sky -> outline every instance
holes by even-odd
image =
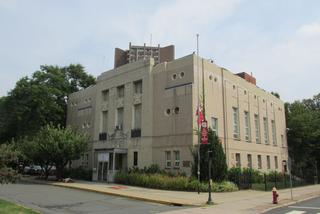
[[[216,64],[235,73],[243,72],[252,73],[257,80],[257,85],[269,92],[274,91],[279,93],[283,101],[290,102],[306,98],[310,98],[320,92],[320,1],[314,0],[163,0],[134,1],[79,0],[0,0],[0,96],[4,96],[12,89],[20,78],[31,75],[34,71],[39,70],[40,65],[54,65],[65,66],[72,64],[79,63],[83,65],[88,73],[96,77],[103,72],[113,68],[114,52],[115,46],[127,50],[129,42],[138,45],[145,43],[150,44],[150,37],[152,33],[152,44],[164,46],[175,44],[176,59],[191,54],[196,48],[196,34],[200,34],[199,41],[200,55],[205,58],[213,59]]]

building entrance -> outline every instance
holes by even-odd
[[[98,154],[98,162],[97,167],[98,177],[98,181],[108,181],[108,176],[109,160],[109,153],[102,153]]]

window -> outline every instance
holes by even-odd
[[[268,126],[268,122],[266,117],[263,118],[264,132],[264,138],[265,144],[269,144],[269,135]]]
[[[172,76],[172,80],[175,80],[177,78],[177,74],[174,73]]]
[[[262,143],[260,141],[260,128],[259,117],[256,113],[254,116],[255,127],[256,143],[258,144]]]
[[[167,151],[165,152],[166,164],[166,168],[171,168],[171,151]]]
[[[272,168],[270,166],[270,156],[268,154],[266,158],[267,158],[267,169],[268,169]]]
[[[241,167],[241,160],[240,153],[236,153],[236,167]]]
[[[234,107],[233,108],[233,136],[235,139],[239,139],[240,138],[239,133],[239,119],[238,108]]]
[[[262,169],[262,162],[261,155],[259,155],[257,156],[258,162],[258,169]]]
[[[213,133],[217,136],[218,136],[218,119],[214,117],[211,117],[211,125]]]
[[[249,154],[247,156],[247,166],[248,168],[252,168],[252,156],[253,155]]]
[[[165,115],[168,116],[171,114],[171,110],[168,108],[167,110],[166,108]]]
[[[117,97],[119,98],[123,98],[124,96],[125,91],[124,90],[124,85],[117,87]]]
[[[276,133],[276,129],[275,122],[274,120],[271,120],[272,129],[272,133],[273,145],[277,145]]]
[[[142,94],[142,80],[137,80],[139,81],[135,81],[134,84],[134,93],[137,94]]]
[[[138,105],[134,105],[134,127],[132,128],[137,129],[141,129],[141,125],[142,111],[142,105],[140,104],[136,104]]]
[[[118,129],[122,129],[123,123],[123,115],[124,109],[122,108],[118,108],[117,111],[117,123]]]
[[[133,164],[134,166],[138,166],[138,153],[136,150],[133,154]]]
[[[101,126],[102,124],[101,131],[102,132],[107,132],[108,126],[108,111],[103,111],[102,114],[102,121]]]
[[[102,99],[104,102],[108,102],[109,100],[109,90],[105,90],[103,91],[102,92]]]
[[[249,142],[251,137],[250,138],[251,133],[250,128],[250,116],[248,111],[246,111],[244,112],[245,128],[245,140]]]
[[[174,151],[174,155],[175,159],[174,167],[175,167],[179,168],[180,166],[180,151]]]
[[[180,107],[175,107],[174,112],[175,114],[179,114],[180,109],[178,108]]]
[[[274,156],[275,168],[276,169],[278,169],[278,157],[276,156]]]

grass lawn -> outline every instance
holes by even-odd
[[[30,209],[27,209],[25,208],[10,202],[8,202],[4,200],[0,199],[0,213],[7,214],[5,213],[12,214],[39,214],[39,213],[34,211]]]

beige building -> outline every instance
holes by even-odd
[[[74,161],[73,166],[81,166],[93,169],[93,180],[112,180],[115,172],[134,167],[142,168],[156,163],[162,168],[175,172],[182,171],[190,174],[193,160],[191,149],[199,142],[195,131],[197,127],[197,119],[196,112],[198,101],[198,90],[202,91],[202,82],[204,82],[206,119],[221,140],[227,159],[228,166],[250,167],[264,171],[275,170],[280,171],[284,170],[284,164],[288,158],[284,103],[279,99],[255,85],[255,79],[246,73],[236,75],[206,59],[193,54],[167,62],[156,62],[151,56],[119,66],[98,76],[96,85],[69,95],[67,124],[84,133],[88,133],[91,137],[89,150],[80,160]]]

